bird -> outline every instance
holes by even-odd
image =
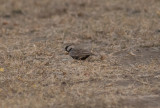
[[[77,47],[76,47],[73,45],[68,45],[65,47],[65,51],[67,51],[72,58],[78,60],[86,60],[89,56],[96,55],[92,53],[88,50],[83,48]]]

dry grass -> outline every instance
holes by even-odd
[[[32,0],[0,0],[0,76],[0,108],[62,108],[66,107],[71,108],[99,108],[97,107],[110,108],[159,108],[160,106],[159,100],[160,100],[160,54],[160,1],[158,0],[74,0],[46,0],[42,1]],[[92,57],[85,61],[76,61],[64,53],[64,44],[69,43],[86,43],[91,46],[94,52],[101,55],[94,57]]]

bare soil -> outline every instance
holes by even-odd
[[[160,108],[160,0],[40,0],[0,0],[0,76],[0,108]],[[65,54],[64,47],[66,43],[71,43],[80,44],[84,46],[90,46],[93,52],[97,54],[97,56],[93,56],[84,61],[73,60],[70,56]]]

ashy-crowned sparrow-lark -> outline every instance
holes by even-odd
[[[84,60],[90,56],[94,55],[96,55],[90,52],[92,51],[89,51],[89,50],[77,47],[76,47],[73,45],[67,45],[65,48],[65,49],[73,59],[82,60]]]

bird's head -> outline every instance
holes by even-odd
[[[67,45],[65,48],[66,51],[69,52],[73,49],[73,46],[71,45]]]

